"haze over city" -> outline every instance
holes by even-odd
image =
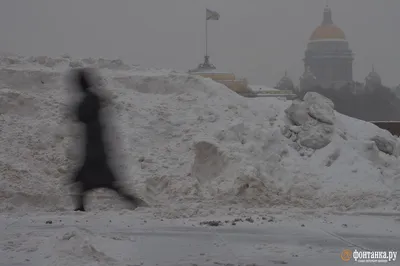
[[[67,1],[55,0],[3,0],[0,6],[0,51],[27,55],[43,55],[54,56],[68,54],[74,57],[94,57],[121,58],[129,63],[175,69],[187,71],[203,61],[205,37],[205,8],[216,10],[220,15],[220,21],[209,21],[209,53],[213,64],[221,71],[233,71],[236,75],[248,78],[250,83],[272,86],[283,76],[286,69],[296,84],[304,69],[302,60],[308,39],[313,31],[322,21],[323,10],[326,4],[326,0],[252,0],[248,1],[236,0],[198,0],[194,1],[180,0],[137,0],[133,1],[121,0],[71,0]],[[354,67],[354,79],[361,82],[370,71],[373,63],[386,86],[394,86],[399,84],[398,70],[400,65],[400,37],[398,28],[400,4],[399,0],[330,0],[329,5],[332,10],[334,23],[344,31],[355,56]]]

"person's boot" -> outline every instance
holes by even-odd
[[[135,199],[135,203],[133,203],[137,206],[135,207],[149,207],[148,203],[147,203],[143,200],[139,198],[136,197]]]
[[[133,210],[139,207],[149,207],[149,206],[146,202],[139,198],[131,196],[125,196],[124,198],[129,202],[132,207]]]
[[[111,187],[109,187],[118,193],[121,197],[130,203],[133,207],[133,209],[136,209],[138,207],[149,207],[149,206],[146,202],[141,199],[137,197],[132,194],[130,194],[123,189],[120,185],[114,185]]]

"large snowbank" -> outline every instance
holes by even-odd
[[[207,202],[214,206],[238,203],[248,206],[283,206],[307,208],[321,208],[330,207],[343,210],[383,206],[398,209],[400,193],[400,169],[398,155],[398,139],[372,124],[347,117],[334,111],[332,103],[318,94],[308,94],[302,102],[285,101],[272,98],[250,99],[241,97],[224,86],[210,80],[168,70],[145,69],[127,65],[118,60],[92,59],[72,60],[67,56],[60,58],[36,57],[8,57],[0,58],[0,85],[1,139],[0,168],[2,173],[0,194],[2,211],[8,211],[37,208],[43,210],[59,210],[72,208],[65,181],[79,156],[74,144],[79,132],[68,120],[68,105],[71,101],[71,92],[66,86],[64,76],[70,67],[91,66],[100,68],[109,94],[113,101],[114,123],[121,139],[113,138],[118,163],[128,186],[133,188],[152,204],[159,206],[171,206],[176,203],[200,207]],[[98,198],[104,209],[110,208],[115,201]]]

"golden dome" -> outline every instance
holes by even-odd
[[[331,9],[327,6],[324,10],[323,20],[322,24],[315,29],[311,36],[309,40],[311,41],[327,39],[338,39],[345,40],[346,38],[344,33],[340,28],[335,25],[334,24],[332,20],[332,14]]]
[[[345,40],[346,38],[344,33],[340,28],[335,25],[331,24],[332,25],[322,25],[316,28],[312,34],[309,40],[312,41],[316,40],[329,39],[340,39]]]

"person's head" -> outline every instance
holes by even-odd
[[[75,81],[76,85],[79,89],[81,91],[84,93],[86,93],[90,92],[89,88],[93,86],[91,78],[92,78],[89,69],[82,68],[77,70],[75,76]]]

